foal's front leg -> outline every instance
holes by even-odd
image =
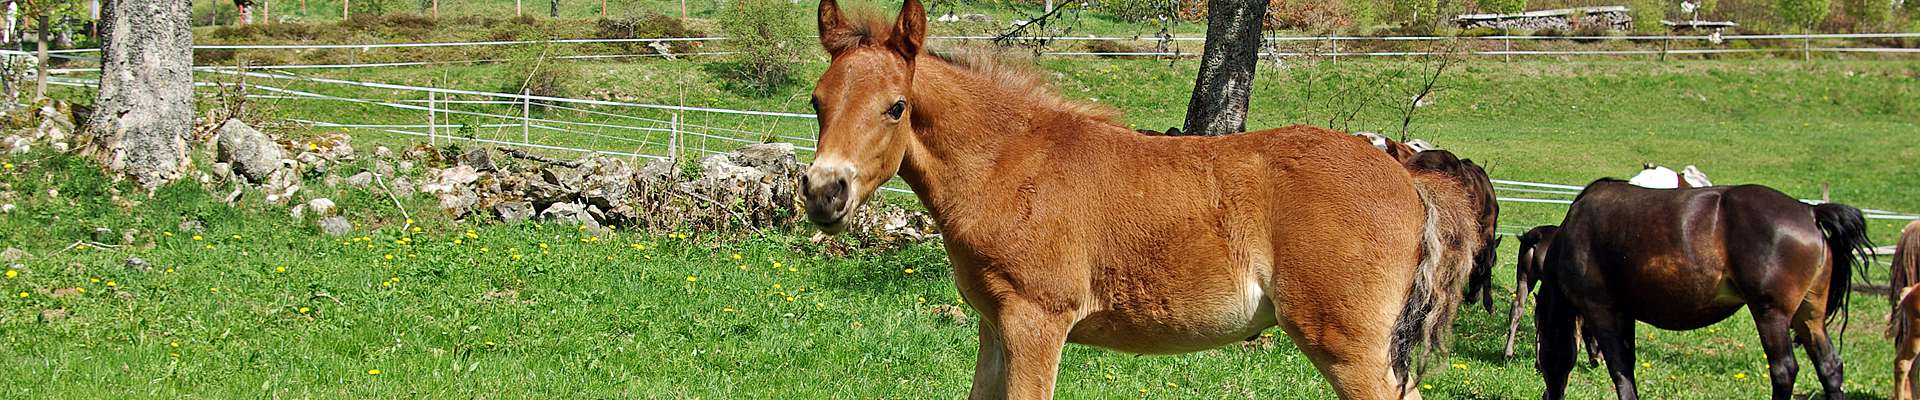
[[[982,323],[980,357],[977,362],[975,378],[970,395],[970,399],[1052,399],[1058,364],[1072,321],[1069,315],[1046,311],[1036,306],[1017,301],[1009,301],[998,308],[996,317]]]

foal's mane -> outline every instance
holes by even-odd
[[[963,44],[940,50],[929,49],[923,54],[933,56],[937,60],[974,74],[1014,100],[1025,100],[1029,106],[1083,116],[1094,122],[1116,126],[1124,126],[1119,120],[1120,114],[1110,107],[1092,103],[1069,100],[1061,96],[1052,87],[1045,71],[1037,67],[1030,58],[1012,56],[991,45]],[[878,46],[887,42],[893,34],[895,21],[868,7],[856,7],[846,11],[846,21],[851,28],[846,34],[823,43],[828,49],[841,49],[859,46]],[[929,58],[922,56],[918,61],[924,62]]]

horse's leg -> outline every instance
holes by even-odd
[[[990,323],[983,321],[979,328],[979,347],[975,373],[968,399],[977,400],[1004,399],[1007,395],[1007,366],[1006,351],[997,329],[993,328]]]
[[[1368,334],[1331,327],[1341,325],[1303,326],[1285,326],[1289,336],[1333,387],[1339,399],[1400,399],[1401,390],[1406,390],[1405,399],[1420,399],[1415,382],[1401,382],[1402,377],[1396,376],[1387,359],[1380,357],[1390,352],[1374,346],[1387,346],[1390,341],[1385,329],[1378,335]]]
[[[1581,321],[1576,318],[1574,326],[1576,333],[1582,340],[1589,363],[1589,368],[1596,368],[1600,366],[1602,358],[1599,352],[1600,344],[1597,338],[1590,332],[1584,332],[1580,329]]]
[[[1524,267],[1516,269],[1519,270],[1516,282],[1515,296],[1511,302],[1509,328],[1505,344],[1504,356],[1507,360],[1513,358],[1515,351],[1515,343],[1525,305],[1526,299],[1530,292],[1528,274]]]
[[[1546,383],[1542,399],[1555,400],[1564,398],[1564,394],[1577,350],[1575,326],[1576,311],[1555,286],[1547,285],[1540,288],[1535,313],[1537,335],[1536,366]]]
[[[1914,369],[1915,358],[1920,358],[1920,335],[1906,335],[1907,337],[1895,337],[1897,349],[1894,374],[1895,382],[1893,400],[1910,400],[1914,398],[1915,385],[1920,382],[1916,382],[1915,374],[1920,372]]]
[[[1841,359],[1835,349],[1820,319],[1816,318],[1801,321],[1795,330],[1795,337],[1803,347],[1814,364],[1826,398],[1830,400],[1843,400],[1846,396],[1842,388],[1844,367]]]
[[[1772,305],[1755,303],[1750,306],[1768,362],[1772,389],[1772,400],[1786,400],[1791,399],[1793,384],[1798,371],[1797,362],[1794,357],[1790,329],[1792,317],[1787,311]]]
[[[1596,339],[1620,400],[1637,400],[1637,385],[1634,373],[1636,357],[1635,352],[1634,321],[1609,309],[1585,312],[1582,320],[1586,329]]]
[[[1026,399],[1048,399],[1052,397],[1059,360],[1073,321],[1067,313],[1048,311],[1035,304],[1016,300],[1001,304],[997,311],[999,315],[994,324],[1004,358],[1006,398],[1019,400]]]

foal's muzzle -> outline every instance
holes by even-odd
[[[815,164],[803,176],[800,183],[808,220],[826,233],[838,233],[846,229],[847,219],[853,208],[852,180],[856,176],[853,167]]]

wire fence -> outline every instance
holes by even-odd
[[[344,102],[386,111],[385,117],[412,120],[404,123],[378,123],[339,120],[340,115],[301,115],[290,120],[317,128],[391,134],[424,139],[429,143],[464,142],[555,151],[659,159],[717,154],[746,143],[791,142],[805,161],[817,146],[809,131],[813,114],[559,97],[383,83],[298,75],[290,71],[323,66],[282,66],[241,68],[204,66],[195,71],[230,78],[244,77],[259,80],[245,85],[249,98],[280,102]],[[1498,200],[1509,203],[1567,205],[1584,187],[1564,184],[1503,180],[1493,180]],[[1348,41],[1371,40],[1409,41],[1470,40],[1541,40],[1562,38],[1534,37],[1328,37],[1269,38],[1284,41]],[[1873,34],[1731,35],[1722,38],[1803,39],[1920,38],[1920,33]],[[1798,49],[1730,49],[1660,50],[1668,54],[1695,51],[1915,52],[1920,50],[1899,48],[1805,47]],[[1484,55],[1587,54],[1649,54],[1647,49],[1612,51],[1491,51],[1475,53]],[[505,41],[426,44],[382,44],[386,47],[429,46],[487,46],[538,42]],[[1914,220],[1920,216],[1883,210],[1862,209],[1871,219]],[[1623,36],[1602,40],[1710,40],[1704,36]],[[322,93],[328,91],[376,90],[390,95],[387,99]],[[82,78],[55,78],[49,83],[71,86],[97,86],[97,80]],[[1421,52],[1335,52],[1342,56],[1407,56]],[[265,45],[267,49],[331,48],[362,45]],[[891,192],[910,193],[897,178],[881,189]],[[1083,37],[1070,40],[1165,40],[1109,37]],[[335,65],[328,68],[369,68],[383,65]],[[75,68],[51,72],[80,73],[97,70]],[[944,40],[978,40],[982,37],[940,37]],[[218,45],[220,49],[257,48],[241,45]],[[725,40],[721,38],[666,38],[689,40]],[[590,43],[586,40],[565,40],[558,43]],[[391,111],[405,111],[405,117],[394,117]],[[457,116],[471,121],[459,123],[450,121]],[[1192,41],[1200,38],[1175,37],[1170,39]],[[212,83],[198,82],[197,87],[217,86]],[[1141,55],[1165,56],[1169,53],[1154,52]],[[534,115],[535,108],[543,111],[539,118]],[[13,57],[20,52],[0,52]],[[1078,53],[1053,53],[1067,57]]]

